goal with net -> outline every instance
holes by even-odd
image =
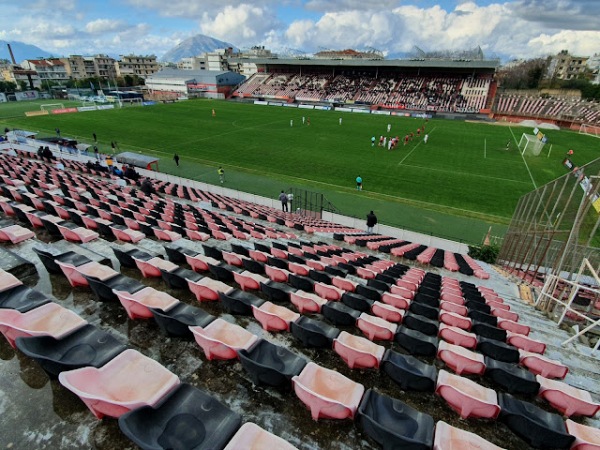
[[[581,124],[579,131],[579,134],[584,134],[590,136],[596,137],[600,137],[600,127],[595,125],[585,124]]]
[[[64,109],[64,104],[60,103],[57,103],[53,104],[44,104],[40,105],[40,109],[43,111],[51,111],[55,109]]]
[[[520,151],[522,155],[527,155],[538,156],[541,152],[545,144],[542,140],[538,139],[538,137],[534,135],[523,133],[518,145]]]

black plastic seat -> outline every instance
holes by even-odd
[[[243,260],[242,258],[243,267],[250,272],[257,274],[264,275],[265,273],[264,263],[256,261],[252,259],[248,258],[244,258]]]
[[[314,269],[309,271],[309,277],[313,280],[317,282],[320,282],[329,285],[333,284],[332,283],[332,276],[326,273],[326,272],[315,270]]]
[[[174,243],[167,243],[164,247],[167,256],[170,261],[176,264],[183,264],[187,262],[186,255],[192,256],[196,256],[199,252],[180,246]]]
[[[431,307],[438,308],[440,302],[439,297],[439,293],[435,296],[420,292],[417,292],[414,297],[413,301],[419,303],[424,304]]]
[[[335,325],[346,326],[351,326],[355,325],[357,320],[361,313],[361,312],[350,307],[342,303],[336,302],[328,302],[322,306],[321,313],[331,322]]]
[[[499,361],[486,356],[485,361],[486,368],[485,375],[504,388],[508,393],[534,396],[539,392],[540,386],[536,379],[535,375],[528,370],[518,365]]]
[[[223,260],[222,251],[219,249],[203,243],[202,247],[204,251],[204,255],[210,257],[219,261]]]
[[[213,321],[215,317],[200,308],[180,302],[167,311],[156,308],[150,308],[156,322],[164,333],[168,335],[183,337],[193,338],[193,333],[189,330],[188,326],[197,326],[204,327]]]
[[[221,262],[218,264],[214,264],[208,263],[209,271],[213,275],[215,279],[225,282],[230,282],[234,281],[233,272],[242,272],[242,270],[238,268],[225,263],[226,262]]]
[[[5,309],[13,309],[23,313],[48,303],[52,302],[44,293],[30,288],[24,285],[19,285],[10,289],[0,292],[0,308]]]
[[[391,350],[387,350],[382,360],[381,367],[386,374],[404,390],[428,391],[432,392],[435,390],[437,378],[437,370],[434,365],[429,365],[410,355],[405,355]]]
[[[477,311],[490,315],[491,313],[491,309],[487,304],[476,301],[471,300],[467,300],[465,304],[466,307],[471,311]]]
[[[314,287],[315,281],[307,277],[302,276],[291,273],[288,276],[288,283],[293,287],[300,290],[307,292],[314,292]]]
[[[385,448],[391,448],[418,450],[430,450],[433,444],[434,426],[434,421],[432,417],[412,408],[400,400],[378,393],[372,389],[368,389],[359,406],[358,411],[359,423],[368,435]]]
[[[85,256],[72,251],[62,252],[57,250],[52,247],[46,247],[42,248],[35,246],[31,248],[38,256],[40,260],[48,272],[54,274],[63,274],[61,267],[56,262],[56,260],[76,266],[82,265],[91,261],[91,259]]]
[[[492,326],[497,327],[497,319],[496,317],[477,310],[469,310],[467,314],[469,318]]]
[[[409,328],[405,326],[399,327],[395,336],[395,340],[398,344],[412,355],[423,356],[436,356],[439,341],[436,336],[430,336],[415,330]]]
[[[263,283],[262,281],[260,284],[261,290],[269,300],[275,303],[288,303],[290,300],[290,293],[297,290],[286,284],[270,281]]]
[[[264,384],[277,387],[291,387],[291,378],[299,374],[307,363],[307,360],[297,355],[286,348],[276,345],[264,339],[259,339],[252,347],[247,350],[243,349],[238,352],[241,364],[248,373],[255,385]]]
[[[379,290],[373,287],[366,286],[359,284],[358,284],[356,288],[356,293],[363,296],[375,301],[381,301],[381,296],[382,292]]]
[[[342,267],[337,266],[333,266],[329,265],[331,266],[326,266],[324,270],[327,274],[329,274],[333,276],[338,276],[344,278],[345,278],[348,273],[348,271],[343,269]]]
[[[395,284],[398,278],[398,277],[391,275],[390,273],[384,272],[385,273],[380,273],[376,275],[375,280],[381,281],[386,284],[390,286]]]
[[[560,415],[548,412],[528,402],[522,401],[515,398],[509,394],[498,393],[498,402],[501,409],[499,419],[503,422],[517,435],[531,446],[537,448],[568,449],[576,438],[568,433],[564,420]]]
[[[288,255],[288,261],[291,262],[299,264],[306,264],[306,259],[300,256],[290,253]]]
[[[410,303],[409,310],[414,313],[425,317],[432,320],[437,320],[439,315],[439,309],[436,308],[423,303],[413,302]]]
[[[367,286],[371,287],[378,290],[382,292],[389,292],[390,288],[390,284],[380,279],[374,278],[376,279],[369,279],[367,282]],[[395,281],[394,283],[391,284],[395,284]]]
[[[146,261],[156,256],[149,253],[135,248],[128,250],[122,250],[116,247],[112,247],[115,256],[123,267],[133,268],[137,268],[134,258],[139,260]]]
[[[340,330],[324,322],[310,318],[302,315],[298,320],[290,323],[290,329],[293,336],[302,342],[304,346],[308,347],[323,348],[331,348],[333,344],[333,340],[340,334]]]
[[[240,427],[242,421],[241,416],[230,409],[209,394],[188,384],[182,384],[155,407],[147,406],[130,411],[119,418],[119,426],[124,434],[136,444],[145,449],[180,449],[211,450],[224,448],[228,442]]]
[[[474,320],[472,322],[471,331],[480,337],[497,340],[503,342],[505,342],[507,338],[507,331],[498,327]]]
[[[421,315],[410,312],[404,315],[404,317],[402,321],[403,325],[407,327],[425,334],[431,336],[437,335],[439,328],[439,323],[437,320],[433,320]]]
[[[284,259],[278,258],[272,256],[268,256],[267,259],[267,264],[271,266],[276,267],[280,269],[288,270],[288,261]]]
[[[363,312],[370,312],[371,308],[375,301],[367,298],[361,295],[353,293],[345,292],[341,298],[342,303],[356,310]]]
[[[496,360],[508,363],[518,363],[520,359],[520,354],[518,349],[511,345],[496,340],[484,338],[478,338],[477,350],[486,356],[487,356]]]
[[[61,372],[88,366],[99,368],[128,348],[112,335],[92,325],[89,324],[59,339],[50,336],[20,337],[16,339],[16,345],[24,354],[36,360],[47,373],[55,377]]]
[[[232,252],[241,255],[248,257],[249,257],[249,249],[246,247],[241,245],[230,243]]]
[[[130,293],[134,293],[146,287],[146,286],[135,279],[119,274],[106,280],[101,280],[95,277],[84,275],[84,278],[87,280],[92,291],[99,301],[120,301],[115,293],[114,295],[113,289],[119,291],[125,291]]]
[[[263,244],[259,242],[254,242],[254,246],[255,250],[269,254],[270,254],[271,250],[270,246]]]
[[[228,293],[219,292],[219,297],[225,310],[234,315],[238,315],[253,316],[252,305],[258,307],[263,304],[265,300],[245,291],[235,289]]]
[[[193,270],[179,267],[171,271],[160,269],[162,278],[169,288],[176,289],[188,289],[189,287],[187,280],[198,281],[204,277]]]

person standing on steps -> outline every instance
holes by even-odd
[[[282,211],[284,212],[288,212],[288,197],[286,193],[282,190],[279,196],[279,200],[281,201],[282,207]]]
[[[180,158],[178,154],[176,153],[175,153],[173,158],[176,164],[176,166],[179,166],[179,162]]]
[[[378,222],[377,218],[373,211],[371,210],[369,214],[367,216],[367,223],[366,221],[367,228],[367,232],[369,233],[373,233],[373,229],[374,227]]]

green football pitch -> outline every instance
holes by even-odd
[[[564,174],[565,170],[561,163],[569,149],[574,149],[573,161],[579,166],[596,158],[598,139],[567,131],[543,130],[549,140],[540,156],[521,156],[517,145],[523,133],[532,133],[532,128],[457,121],[310,110],[210,100],[194,100],[179,103],[70,114],[25,117],[24,111],[35,110],[52,101],[0,104],[0,126],[36,131],[43,135],[53,135],[56,127],[60,128],[62,135],[92,143],[92,134],[96,133],[101,151],[110,152],[110,141],[117,141],[121,151],[134,151],[159,157],[161,171],[204,182],[218,184],[217,167],[222,166],[226,173],[226,187],[275,198],[281,190],[294,187],[323,193],[341,214],[364,218],[369,210],[374,210],[382,223],[467,243],[479,243],[491,225],[494,236],[503,236],[520,196]],[[380,135],[400,137],[399,145],[392,151],[377,145]],[[357,192],[354,180],[362,176],[364,189]],[[175,151],[181,156],[180,167],[176,167],[172,158]],[[403,137],[412,132],[415,136],[406,146]],[[425,130],[418,138],[415,131],[424,125]],[[423,140],[424,132],[430,136],[426,144]],[[375,146],[370,145],[372,136],[376,138]],[[71,102],[60,101],[67,107]]]

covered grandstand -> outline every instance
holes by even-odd
[[[348,105],[359,105],[372,109],[424,111],[435,113],[489,113],[493,94],[496,88],[494,76],[498,60],[465,60],[434,59],[392,60],[316,59],[259,59],[253,60],[259,71],[234,91],[233,97],[252,99],[274,99],[289,102],[309,102]]]

